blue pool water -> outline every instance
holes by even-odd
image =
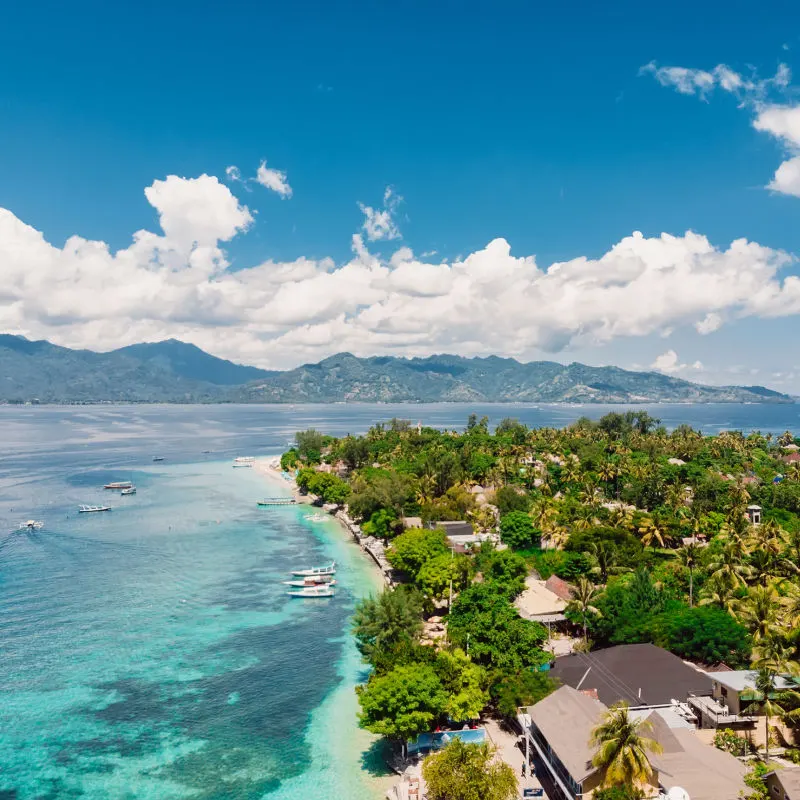
[[[368,768],[371,738],[355,729],[356,701],[352,688],[364,673],[347,628],[355,600],[376,587],[373,568],[333,522],[311,523],[297,507],[257,508],[256,499],[280,491],[255,471],[231,469],[232,456],[280,453],[295,430],[313,426],[331,433],[362,432],[375,422],[397,415],[444,427],[462,427],[470,410],[497,420],[514,415],[530,425],[562,425],[585,413],[596,416],[609,409],[597,407],[497,406],[348,406],[279,407],[0,407],[0,797],[4,800],[60,800],[64,798],[166,798],[302,800],[314,796],[368,800],[382,795]],[[649,409],[671,426],[685,421],[710,432],[722,428],[799,429],[800,409],[793,406],[660,406]],[[312,601],[289,599],[281,582],[291,569],[334,559],[340,564],[338,597]],[[99,488],[110,480],[134,480],[139,493],[127,499]],[[77,515],[78,504],[109,502],[115,509],[105,514]],[[40,531],[16,531],[19,522],[31,518],[46,522]]]

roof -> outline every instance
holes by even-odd
[[[728,671],[708,672],[708,677],[722,685],[737,692],[741,692],[745,690],[754,690],[757,673],[751,670],[726,670]],[[791,688],[796,688],[797,684],[794,680],[785,678],[781,676],[776,676],[775,681],[775,688],[779,690]]]
[[[774,776],[777,782],[781,785],[785,792],[791,799],[796,796],[800,798],[800,767],[793,767],[773,771],[765,777]]]
[[[432,528],[442,528],[447,535],[473,535],[474,531],[472,524],[466,521],[438,521],[430,523]]]
[[[561,578],[555,575],[551,575],[544,583],[544,587],[567,603],[572,599],[573,590],[570,584],[565,581]]]
[[[422,519],[419,517],[403,517],[402,521],[405,528],[423,528]]]
[[[563,686],[527,710],[528,714],[561,762],[576,782],[580,783],[587,777],[596,771],[591,762],[594,752],[589,743],[592,729],[598,724],[601,716],[607,709],[601,702],[568,686]]]
[[[556,594],[547,588],[545,582],[528,576],[525,582],[526,588],[514,603],[524,616],[538,618],[544,615],[561,615],[567,604]]]
[[[658,771],[659,784],[668,791],[675,786],[683,788],[692,800],[729,800],[740,796],[740,792],[746,788],[743,778],[747,770],[746,766],[733,756],[701,741],[693,731],[684,729],[670,729],[664,719],[655,712],[647,718],[652,726],[652,731],[644,733],[660,743],[664,751],[660,754],[650,753],[649,757],[652,764]]]
[[[631,644],[613,647],[588,653],[578,653],[557,658],[550,675],[566,685],[583,689],[596,688],[601,701],[609,706],[620,701],[625,701],[633,705],[668,705],[673,700],[684,701],[690,694],[711,695],[711,680],[706,674],[693,668],[671,653],[652,644]]]

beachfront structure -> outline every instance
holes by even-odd
[[[764,779],[768,790],[769,796],[775,800],[800,800],[800,767],[794,767],[776,770],[767,774]]]
[[[685,717],[685,703],[690,696],[711,696],[713,683],[706,673],[692,667],[673,654],[655,645],[642,643],[616,646],[587,653],[577,653],[557,658],[550,674],[562,683],[577,689],[592,691],[604,704],[609,705],[625,701],[633,708],[666,709],[679,708]]]
[[[761,715],[760,708],[757,704],[753,707],[754,702],[757,698],[756,685],[756,672],[749,670],[727,670],[707,673],[712,683],[711,698],[689,698],[689,702],[701,712],[701,727],[751,727]],[[797,690],[800,686],[792,678],[777,676],[775,680],[775,687],[777,692],[788,689]]]
[[[604,773],[592,764],[595,750],[590,743],[591,734],[607,710],[607,706],[590,693],[579,691],[569,686],[562,686],[542,701],[522,711],[519,716],[531,761],[550,800],[576,800],[589,797],[603,783]],[[670,722],[654,710],[645,717],[652,727],[645,735],[656,740],[664,750],[661,754],[648,753],[653,772],[650,781],[650,797],[662,796],[676,787],[682,787],[692,800],[733,800],[746,788],[743,778],[747,768],[730,754],[702,742],[695,732],[685,727],[671,727]]]
[[[566,620],[564,613],[567,606],[567,601],[550,589],[546,582],[529,576],[525,582],[525,590],[515,599],[514,604],[522,617],[548,625],[555,623],[560,623]]]

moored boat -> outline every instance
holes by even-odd
[[[268,506],[291,505],[297,504],[295,498],[291,497],[280,497],[278,498],[266,498],[257,502],[257,506]]]
[[[135,486],[129,486],[131,487],[126,488],[121,491],[121,495],[125,496],[126,495],[132,495],[136,494],[136,490],[137,491]]]
[[[112,509],[108,506],[100,506],[80,505],[78,509],[78,513],[91,513],[109,511]]]
[[[310,598],[331,597],[335,595],[335,590],[326,586],[316,586],[314,587],[306,587],[301,589],[288,591],[287,594],[293,597]]]
[[[295,570],[291,573],[296,576],[308,577],[323,576],[333,576],[335,573],[335,561],[330,563],[330,565],[299,570]]]
[[[165,460],[164,457],[160,456],[154,456],[152,460],[154,461],[152,462],[161,462]]]
[[[115,490],[119,490],[131,488],[133,485],[131,481],[120,481],[118,482],[112,482],[104,485],[103,489]]]
[[[292,580],[284,581],[282,584],[295,587],[320,587],[333,586],[337,583],[335,579],[327,580],[323,581],[314,579],[306,579]]]

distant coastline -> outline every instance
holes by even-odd
[[[199,403],[297,404],[310,403],[405,403],[414,405],[428,402],[617,404],[739,402],[792,404],[794,397],[762,386],[712,386],[695,383],[661,372],[628,370],[618,367],[544,361],[525,362],[499,356],[473,357],[445,354],[410,358],[394,356],[359,357],[346,352],[285,370],[267,370],[234,363],[205,352],[192,345],[174,340],[135,345],[108,352],[69,349],[44,341],[30,341],[22,337],[0,334],[0,401],[12,404]]]

